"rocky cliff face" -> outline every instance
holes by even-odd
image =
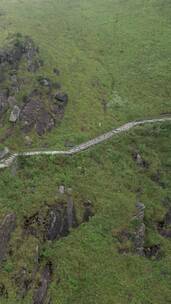
[[[19,266],[16,270],[12,272],[11,280],[17,295],[18,300],[25,299],[30,292],[32,295],[32,304],[40,304],[51,303],[48,293],[49,284],[50,284],[53,277],[53,263],[50,257],[45,258],[43,255],[43,248],[48,244],[52,244],[69,235],[73,229],[75,229],[83,223],[88,221],[94,215],[92,202],[86,201],[82,203],[82,213],[81,218],[78,219],[74,200],[71,189],[66,190],[64,186],[60,188],[61,201],[56,202],[53,204],[48,204],[42,209],[22,219],[21,218],[17,226],[17,216],[13,213],[8,214],[0,221],[0,267],[3,267],[10,257],[11,257],[15,260],[18,255],[21,260],[20,252],[22,247],[27,243],[34,247],[25,259],[25,263],[19,262]],[[4,282],[0,282],[0,298],[4,299],[8,297],[8,288]],[[20,233],[19,233],[16,240],[14,242],[13,233],[17,228]]]
[[[9,120],[11,126],[10,131],[11,135],[16,126],[20,128],[21,132],[28,133],[34,130],[40,136],[55,127],[62,120],[68,100],[68,95],[61,90],[61,84],[57,81],[51,81],[49,77],[40,76],[40,68],[43,69],[43,63],[40,57],[39,50],[38,48],[30,37],[24,37],[18,33],[8,43],[6,48],[0,50],[0,124],[4,125],[6,120]],[[56,77],[57,77],[56,71],[55,73]]]

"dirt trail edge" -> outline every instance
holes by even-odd
[[[120,127],[116,128],[93,139],[81,144],[74,147],[70,149],[65,151],[51,150],[45,150],[21,152],[11,154],[7,159],[1,161],[0,164],[0,169],[10,167],[15,160],[19,157],[22,156],[29,157],[27,156],[46,155],[73,155],[85,150],[89,149],[89,148],[107,140],[117,134],[128,131],[132,128],[137,126],[142,125],[149,123],[165,122],[170,121],[171,121],[171,117],[168,117],[164,118],[160,118],[148,119],[139,121],[135,121],[129,122],[125,124]]]

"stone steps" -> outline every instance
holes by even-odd
[[[65,155],[65,156],[69,155],[73,155],[89,148],[96,145],[109,139],[115,135],[130,130],[130,129],[139,125],[143,125],[149,123],[153,123],[171,121],[171,117],[164,117],[166,118],[146,119],[148,120],[135,121],[127,123],[120,127],[112,130],[95,138],[84,143],[74,147],[67,151],[60,151],[54,150],[48,151],[50,150],[41,151],[43,150],[37,151],[30,151],[18,153],[14,153],[10,155],[7,159],[0,161],[0,169],[10,167],[14,160],[18,157],[22,156],[26,157],[30,156],[47,155]]]

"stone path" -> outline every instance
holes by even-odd
[[[166,117],[164,118],[160,118],[143,120],[139,121],[133,121],[125,124],[118,128],[112,129],[112,130],[93,139],[74,147],[66,151],[50,150],[36,151],[20,152],[12,154],[6,159],[0,162],[0,169],[10,167],[14,161],[16,159],[21,156],[30,157],[28,156],[47,155],[73,155],[78,153],[107,140],[114,136],[116,134],[122,133],[127,131],[134,127],[145,124],[152,123],[162,122],[171,121],[171,117]]]

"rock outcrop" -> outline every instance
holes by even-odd
[[[38,134],[38,135],[42,135],[47,131],[51,130],[54,126],[54,120],[47,106],[43,100],[42,101],[41,97],[37,91],[35,95],[31,94],[33,96],[29,96],[25,103],[24,107],[22,108],[20,116],[20,120],[22,128],[23,131],[27,133],[27,132],[31,131],[32,128],[36,128],[35,129]]]
[[[77,223],[73,201],[71,196],[70,195],[67,202],[67,206],[63,204],[58,204],[51,207],[48,213],[47,218],[47,224],[46,228],[45,239],[50,240],[52,241],[68,235],[72,227],[76,227]]]
[[[4,123],[7,114],[11,110],[8,119],[13,124],[11,130],[14,130],[16,124],[23,132],[27,133],[33,130],[40,136],[55,127],[62,120],[68,100],[68,95],[64,92],[61,91],[61,84],[58,82],[53,82],[49,77],[39,76],[37,85],[34,80],[35,79],[34,72],[39,69],[42,64],[39,54],[39,50],[30,37],[24,36],[17,34],[9,42],[8,46],[4,49],[0,50],[0,122]],[[24,67],[26,74],[22,79],[20,71],[22,66],[22,72]],[[25,97],[21,99],[24,90]],[[31,73],[33,77],[26,76]],[[8,84],[6,89],[6,80],[8,80]],[[56,75],[58,72],[56,69],[55,71]]]
[[[171,206],[166,213],[164,219],[164,225],[167,226],[171,226]]]
[[[15,230],[16,224],[16,217],[14,213],[9,213],[11,214],[7,214],[0,225],[0,262],[2,262],[6,256],[8,249],[8,247],[12,232]]]
[[[132,219],[129,226],[118,232],[113,236],[117,239],[118,243],[118,252],[121,254],[135,254],[139,256],[148,258],[153,259],[160,259],[163,255],[160,244],[154,244],[146,246],[146,227],[144,221],[144,215],[145,205],[139,202],[136,205],[136,213],[134,217]]]
[[[60,101],[62,103],[66,104],[68,101],[68,95],[66,93],[58,92],[57,92],[55,96],[56,100]]]
[[[4,147],[4,149],[0,150],[0,160],[1,160],[6,157],[9,153],[10,152],[8,148],[9,147]]]
[[[159,224],[158,222],[158,230],[160,234],[164,237],[169,238],[171,238],[171,207],[169,207],[168,210],[165,215],[163,219]]]
[[[52,274],[52,263],[50,262],[48,262],[45,266],[40,276],[40,279],[37,290],[35,292],[33,299],[33,304],[44,304],[46,299],[49,283],[50,283]]]
[[[137,213],[135,217],[135,218],[137,222],[136,229],[134,233],[133,240],[134,245],[134,249],[136,253],[137,254],[141,256],[145,255],[144,254],[144,244],[145,232],[144,215],[144,213],[145,205],[139,202],[136,205]]]
[[[5,283],[0,283],[0,298],[6,298],[7,300],[8,296],[8,292],[4,284]]]
[[[0,118],[2,117],[5,112],[8,108],[8,103],[9,91],[6,89],[4,89],[0,91]]]
[[[141,152],[135,151],[132,153],[132,156],[137,165],[143,168],[148,168],[149,166],[148,162],[144,159],[142,157],[140,153]]]
[[[91,217],[94,216],[93,203],[88,200],[83,203],[83,207],[84,207],[83,211],[82,220],[78,221],[74,202],[72,194],[72,190],[70,188],[66,189],[64,186],[60,186],[60,190],[61,198],[65,199],[65,201],[56,203],[47,207],[46,206],[46,211],[43,210],[35,213],[29,217],[25,217],[23,225],[24,235],[32,235],[37,238],[42,242],[59,240],[60,238],[65,237],[70,233],[71,229],[75,228],[85,222],[88,222]]]
[[[92,202],[88,200],[89,201],[84,202],[84,211],[83,218],[83,222],[87,222],[91,219],[90,218],[94,216],[93,206]]]
[[[27,67],[29,71],[35,71],[40,65],[39,59],[38,56],[38,49],[31,38],[26,36],[24,38],[22,35],[18,34],[13,37],[13,38],[10,42],[8,47],[4,50],[0,50],[0,66],[1,68],[8,65],[14,70],[17,70],[19,66],[20,62],[23,57],[27,59]]]
[[[14,278],[15,284],[18,288],[18,296],[23,299],[27,294],[28,290],[31,288],[32,280],[31,276],[26,267],[22,267],[17,274],[16,274]]]

